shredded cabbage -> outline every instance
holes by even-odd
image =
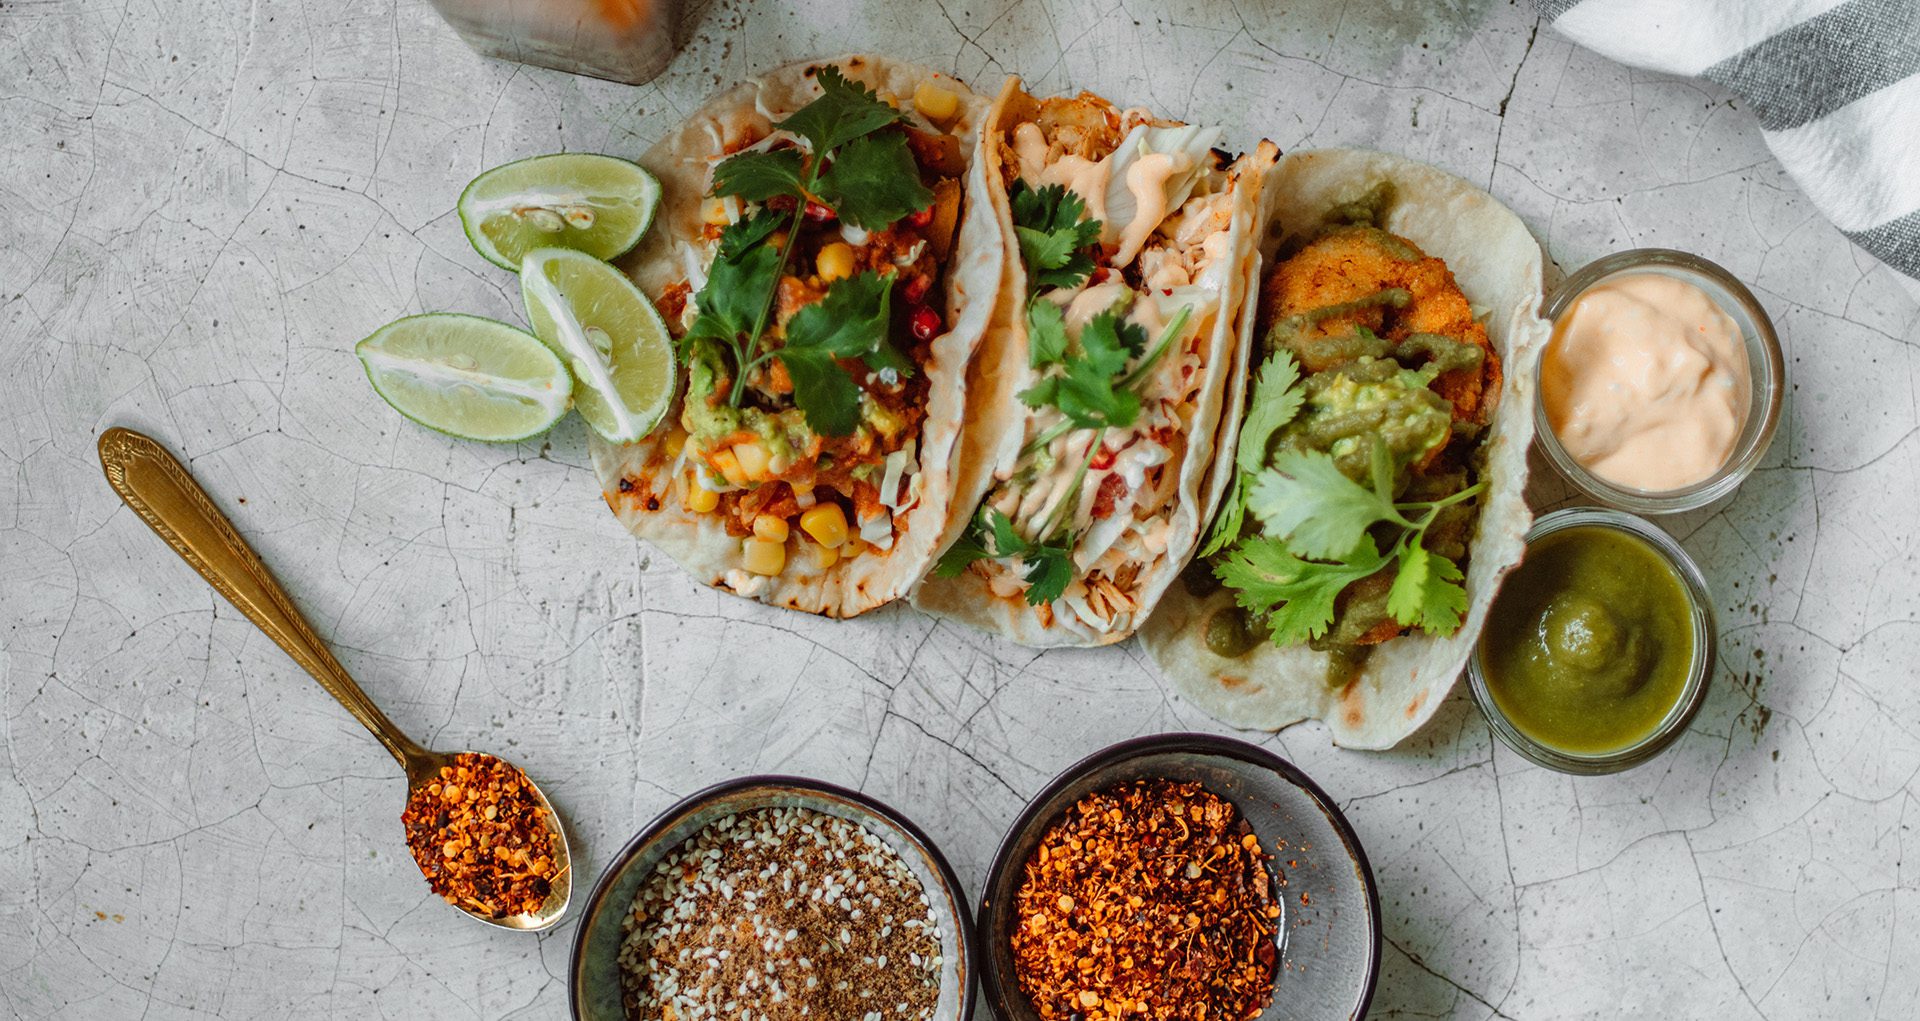
[[[879,486],[880,503],[891,510],[897,510],[910,500],[897,495],[903,476],[910,472],[917,472],[917,466],[914,462],[916,441],[910,438],[903,447],[887,455],[885,461],[882,480]]]
[[[1140,125],[1135,127],[1109,157],[1102,239],[1107,244],[1117,244],[1122,232],[1138,213],[1138,205],[1127,183],[1127,169],[1142,156],[1151,153],[1185,153],[1189,158],[1189,166],[1184,172],[1171,176],[1166,183],[1168,213],[1180,208],[1212,165],[1210,151],[1222,141],[1225,131],[1217,126],[1186,125],[1160,128]]]

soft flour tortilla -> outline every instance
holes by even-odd
[[[656,450],[663,433],[621,447],[590,437],[592,460],[607,501],[622,523],[706,584],[783,607],[837,617],[850,617],[900,597],[931,565],[944,525],[953,512],[954,459],[967,395],[966,366],[982,340],[997,297],[1004,258],[1003,239],[988,198],[976,141],[989,103],[952,78],[924,67],[876,56],[849,55],[829,60],[789,64],[716,95],[639,159],[662,182],[663,196],[654,226],[638,249],[621,261],[649,298],[657,299],[668,286],[688,278],[686,241],[702,232],[701,206],[713,165],[732,148],[767,134],[771,126],[819,96],[813,72],[832,63],[848,78],[909,104],[918,85],[932,79],[960,95],[961,113],[948,131],[960,140],[968,163],[960,228],[946,264],[946,315],[952,329],[933,342],[930,361],[924,368],[931,385],[916,454],[921,474],[919,503],[895,520],[903,528],[891,552],[873,550],[820,571],[802,551],[790,553],[786,570],[778,577],[755,576],[740,567],[741,538],[728,535],[720,516],[689,514],[681,503],[685,480],[674,480],[652,493],[658,505],[650,510],[638,492],[620,492],[621,479],[638,474]],[[678,397],[668,414],[677,420],[681,410]]]
[[[1445,639],[1412,632],[1377,646],[1352,682],[1336,690],[1325,683],[1328,656],[1301,646],[1279,649],[1266,642],[1243,657],[1228,660],[1207,651],[1203,625],[1210,613],[1233,602],[1225,588],[1198,600],[1182,585],[1172,587],[1141,634],[1147,652],[1179,691],[1212,715],[1234,726],[1277,729],[1310,717],[1325,720],[1337,744],[1360,749],[1387,749],[1417,730],[1437,710],[1463,669],[1487,616],[1502,576],[1520,561],[1531,514],[1523,498],[1534,413],[1533,367],[1550,329],[1536,314],[1542,299],[1542,254],[1518,216],[1482,190],[1433,167],[1397,156],[1362,150],[1323,150],[1291,154],[1278,164],[1265,185],[1263,254],[1269,260],[1284,243],[1319,230],[1330,207],[1356,198],[1384,180],[1393,182],[1394,197],[1383,226],[1446,262],[1470,303],[1486,313],[1487,336],[1504,363],[1500,399],[1485,447],[1488,491],[1471,545],[1465,580],[1470,605],[1462,629]],[[1230,479],[1233,443],[1223,444],[1218,463]],[[1245,398],[1229,411],[1235,435]]]
[[[1225,488],[1207,472],[1218,443],[1225,396],[1245,359],[1243,339],[1250,333],[1257,280],[1257,227],[1260,187],[1278,152],[1271,142],[1263,141],[1254,152],[1240,157],[1227,172],[1234,181],[1230,241],[1236,268],[1229,276],[1206,348],[1205,376],[1180,469],[1166,552],[1142,570],[1134,586],[1139,605],[1129,626],[1097,631],[1070,613],[1055,613],[1050,623],[1022,595],[996,596],[986,579],[971,570],[955,578],[927,577],[911,597],[916,607],[1034,647],[1093,647],[1121,642],[1141,625],[1192,553]],[[1016,236],[998,140],[1017,104],[1030,100],[1017,78],[1010,78],[993,104],[981,134],[980,159],[987,181],[987,193],[1007,257],[1000,301],[982,353],[970,373],[969,425],[955,491],[954,512],[939,546],[943,550],[963,537],[974,511],[996,481],[1011,474],[1019,458],[1029,411],[1017,396],[1040,375],[1029,367],[1027,329],[1023,313],[1027,284]]]

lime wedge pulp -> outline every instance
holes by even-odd
[[[521,267],[522,294],[533,333],[557,353],[576,378],[575,404],[584,419],[602,438],[615,443],[634,442],[649,432],[663,419],[675,388],[673,345],[662,318],[636,286],[619,270],[596,258],[569,249],[539,248],[528,254]]]
[[[502,268],[518,269],[525,254],[537,247],[571,248],[602,259],[613,259],[634,247],[650,225],[662,191],[656,178],[637,164],[612,156],[578,153],[561,153],[525,159],[488,170],[469,183],[458,201],[458,212],[469,241],[482,256]]]
[[[388,324],[360,342],[355,349],[376,392],[392,407],[419,424],[460,438],[496,442],[524,439],[548,430],[568,409],[573,383],[563,362],[529,333],[496,320],[461,314],[438,313],[410,316]]]

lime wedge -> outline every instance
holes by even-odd
[[[563,363],[533,336],[505,323],[469,315],[440,313],[406,317],[383,327],[357,344],[356,351],[376,392],[393,408],[419,424],[460,438],[496,442],[524,439],[548,430],[567,410],[573,384]]]
[[[523,297],[533,333],[563,359],[577,381],[575,405],[591,427],[610,443],[634,442],[649,432],[662,420],[676,387],[673,346],[663,320],[642,293],[621,271],[594,257],[569,249],[539,248],[528,254],[520,267]]]
[[[628,160],[596,154],[564,153],[527,158],[489,170],[470,182],[459,198],[458,212],[469,241],[484,258],[504,268],[518,269],[525,254],[538,246],[576,249],[601,259],[612,259],[634,248],[650,224],[662,192],[659,183],[649,172]]]

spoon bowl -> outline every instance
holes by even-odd
[[[421,755],[402,763],[408,779],[407,801],[410,805],[416,792],[441,778],[440,768],[452,765],[461,755],[471,755],[502,762],[520,774],[543,811],[543,819],[553,840],[556,869],[550,881],[550,892],[538,911],[499,916],[490,915],[459,904],[452,905],[476,920],[501,928],[526,931],[540,931],[553,927],[565,914],[571,902],[571,880],[570,849],[559,815],[536,783],[510,762],[486,752],[438,752],[421,749]]]
[[[426,750],[397,727],[359,687],[318,636],[265,565],[181,463],[151,437],[117,426],[102,434],[97,445],[107,480],[116,493],[183,559],[342,704],[396,758],[408,779],[408,795],[439,778],[440,769],[453,763],[458,754]],[[550,928],[563,917],[571,901],[570,847],[558,815],[538,785],[515,767],[544,811],[544,820],[553,835],[555,872],[546,901],[538,911],[500,917],[455,904],[466,916],[499,928],[534,931]]]

